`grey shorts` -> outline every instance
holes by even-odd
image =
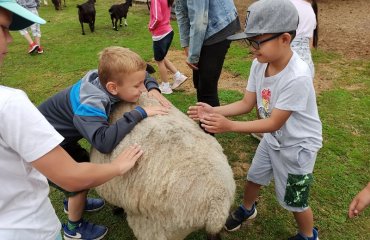
[[[298,146],[284,149],[274,150],[263,137],[257,149],[247,176],[247,180],[257,184],[267,186],[270,182],[272,178],[274,178],[276,195],[281,206],[286,209],[293,212],[302,212],[308,208],[309,189],[313,181],[313,176],[312,174],[317,154],[318,153]]]

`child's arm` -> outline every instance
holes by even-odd
[[[159,86],[155,78],[153,78],[147,71],[146,73],[146,77],[144,81],[144,84],[148,92],[154,89],[155,89],[159,92],[161,92],[159,88]]]
[[[144,84],[150,95],[157,99],[161,105],[167,108],[171,107],[171,103],[162,95],[157,82],[155,78],[153,78],[147,71],[146,75],[146,79],[144,80]]]
[[[370,181],[365,188],[354,197],[356,198],[354,198],[349,206],[349,209],[348,214],[350,218],[352,218],[360,214],[366,207],[370,205]]]
[[[162,22],[163,16],[160,6],[160,4],[158,0],[152,0],[151,3],[150,14],[153,18],[153,21],[151,18],[149,25],[149,30],[153,30],[157,27],[160,22]]]
[[[91,188],[102,184],[116,176],[122,175],[134,166],[136,162],[143,152],[138,144],[126,149],[114,160],[110,163],[104,164],[82,163],[78,163],[72,159],[62,147],[58,146],[40,158],[32,162],[33,167],[34,167],[54,183],[66,190],[73,192]]]
[[[204,118],[204,116],[214,113],[216,113],[220,114],[224,116],[234,116],[243,114],[248,113],[253,109],[256,103],[256,93],[252,92],[246,90],[243,99],[241,100],[227,105],[215,107],[211,107],[211,106],[205,103],[197,103],[196,106],[190,106],[187,112],[188,116],[194,120],[199,120]]]
[[[137,106],[134,110],[124,113],[122,118],[118,119],[115,123],[111,124],[110,125],[106,118],[97,116],[83,116],[75,115],[73,119],[74,125],[85,139],[95,148],[99,151],[103,153],[110,153],[120,142],[140,121],[149,116],[153,116],[159,114],[165,114],[169,111],[166,108],[159,106],[150,107],[146,109]]]
[[[204,119],[201,119],[201,126],[207,131],[213,133],[232,132],[253,133],[251,132],[259,133],[272,132],[277,130],[281,128],[285,123],[288,119],[291,114],[291,111],[280,110],[278,109],[274,109],[271,114],[269,118],[250,121],[245,122],[243,121],[233,121],[228,119],[220,114],[214,113],[204,117]]]

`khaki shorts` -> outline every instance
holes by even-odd
[[[317,154],[318,153],[298,146],[277,150],[272,149],[263,137],[257,149],[247,176],[247,180],[257,184],[267,186],[274,177],[276,196],[281,206],[286,209],[293,212],[302,212],[308,208],[308,200],[310,187],[313,181],[313,176],[312,174]]]

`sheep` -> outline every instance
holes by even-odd
[[[122,27],[122,16],[124,19],[124,25],[126,26],[128,25],[126,20],[128,11],[130,6],[132,6],[132,0],[126,0],[126,2],[121,4],[112,5],[109,11],[110,17],[111,15],[112,26],[114,30],[118,31],[117,24],[119,18],[120,21],[120,27]]]
[[[219,234],[228,216],[230,207],[233,202],[235,191],[235,184],[232,171],[221,146],[213,136],[204,133],[197,124],[172,105],[169,115],[150,117],[145,119],[136,126],[120,143],[111,154],[102,154],[95,149],[91,149],[91,162],[98,163],[107,163],[130,145],[137,143],[141,145],[144,151],[143,156],[129,172],[121,177],[117,177],[106,183],[96,188],[97,193],[113,205],[124,208],[127,215],[127,220],[137,239],[142,240],[174,240],[183,239],[190,233],[199,229],[205,229],[210,239],[220,239]],[[111,114],[110,123],[122,117],[123,113],[131,110],[137,105],[144,106],[159,105],[158,101],[143,93],[137,104],[120,103]]]
[[[62,10],[62,4],[62,0],[52,0],[52,2],[55,8],[55,10]],[[63,6],[66,7],[66,3],[65,0],[64,0],[64,4]],[[44,5],[47,5],[47,1],[46,4]],[[44,2],[45,4],[45,1]]]
[[[96,15],[95,4],[96,0],[88,0],[88,1],[80,5],[77,5],[78,11],[79,19],[82,29],[82,35],[85,35],[84,26],[83,28],[83,23],[88,23],[90,28],[90,32],[94,32],[95,16]]]

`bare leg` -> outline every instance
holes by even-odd
[[[301,233],[308,237],[312,237],[313,235],[313,214],[311,208],[308,208],[308,209],[302,212],[293,212],[293,214],[298,225],[299,231]]]
[[[261,185],[248,181],[247,182],[244,190],[243,203],[244,207],[245,207],[249,210],[251,209],[257,198],[258,197],[261,186]]]
[[[162,82],[168,82],[167,69],[165,64],[165,60],[161,60],[163,61],[157,61],[157,63],[159,70],[160,77]]]
[[[35,37],[35,42],[38,46],[42,46],[40,44],[40,37]]]
[[[164,63],[167,69],[171,71],[173,73],[171,74],[175,74],[177,71],[177,70],[173,63],[166,58],[164,58]]]
[[[68,198],[68,219],[71,221],[79,221],[82,217],[83,212],[85,207],[86,200],[88,191],[83,191],[74,196]]]
[[[31,37],[28,32],[27,33],[23,35],[30,45],[34,42],[33,41]]]

